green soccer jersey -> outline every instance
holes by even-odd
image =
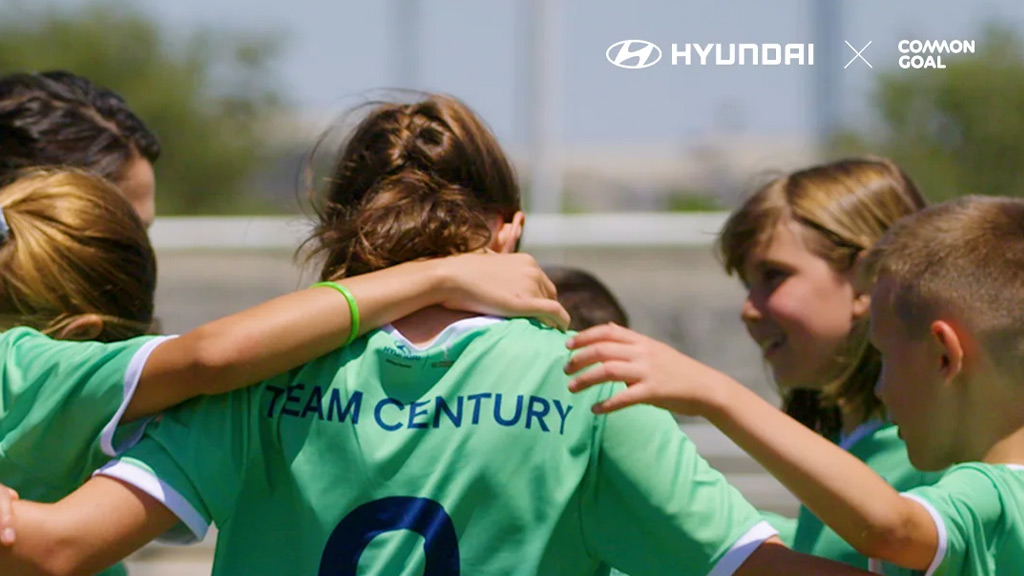
[[[892,575],[924,574],[929,576],[1011,576],[1024,573],[1024,465],[993,465],[978,463],[968,463],[952,466],[935,485],[915,489],[903,494],[924,506],[935,522],[939,541],[935,556],[926,572],[915,571],[886,564],[881,573]]]
[[[164,338],[146,337],[110,344],[55,341],[29,328],[14,328],[0,334],[0,388],[0,483],[18,490],[22,498],[44,502],[54,502],[69,494],[86,480],[92,472],[142,435],[141,425],[127,431],[123,426],[115,439],[115,429],[134,392],[142,368],[149,354]],[[103,575],[125,574],[123,568],[116,567]]]
[[[762,518],[770,524],[778,533],[779,537],[783,543],[792,548],[793,546],[797,530],[797,519],[771,512],[761,511]]]
[[[910,463],[904,442],[898,437],[898,429],[894,424],[877,421],[868,421],[848,436],[840,440],[840,446],[862,461],[900,492],[936,482],[942,474],[927,473],[916,470]],[[830,528],[826,527],[807,507],[801,506],[792,539],[786,541],[794,550],[838,561],[864,569],[869,569],[869,559],[858,552]]]
[[[417,348],[392,328],[381,329],[298,369],[228,395],[199,399],[166,413],[139,444],[101,472],[138,487],[165,503],[181,520],[176,536],[201,539],[211,521],[219,527],[214,573],[218,575],[353,574],[605,575],[612,564],[631,574],[731,574],[773,531],[723,477],[702,460],[669,413],[643,405],[606,416],[593,416],[589,406],[622,387],[599,387],[575,396],[567,391],[565,335],[531,321],[478,317],[453,323],[426,348]]]

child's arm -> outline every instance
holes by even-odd
[[[0,484],[0,545],[8,546],[14,543],[15,533],[11,526],[13,522],[13,502],[19,499],[18,491]]]
[[[98,476],[89,481],[80,489],[57,504],[16,503],[19,527],[17,540],[13,546],[0,547],[0,572],[6,576],[84,576],[98,572],[121,560],[173,527],[178,521],[177,517],[155,499],[135,488],[109,478]],[[794,552],[788,549],[775,537],[759,545],[732,574],[736,576],[763,576],[799,574],[814,574],[820,576],[865,576],[869,573],[837,562]]]
[[[21,501],[14,502],[17,536],[12,545],[0,547],[0,574],[7,576],[87,576],[107,568],[167,531],[178,522],[178,518],[154,498],[133,487],[103,476],[97,476],[57,504],[43,504]]]
[[[710,396],[703,415],[773,474],[816,515],[862,554],[917,570],[926,570],[935,556],[939,541],[935,523],[925,508],[916,501],[904,498],[882,478],[861,461],[782,412],[739,383],[732,381]]]
[[[208,323],[182,336],[160,344],[147,359],[138,386],[122,420],[128,421],[156,413],[198,395],[222,393],[252,384],[307,362],[340,346],[347,338],[352,324],[346,299],[331,288],[313,288],[285,295],[239,313]],[[533,316],[564,330],[570,321],[565,310],[557,303],[555,288],[530,255],[470,254],[441,259],[412,262],[341,281],[352,293],[359,307],[361,334],[403,317],[415,311],[433,305],[486,314]]]
[[[565,370],[571,374],[596,364],[593,368],[574,377],[569,386],[574,392],[602,382],[624,381],[628,388],[594,407],[597,412],[613,411],[638,403],[653,404],[678,413],[705,416],[774,475],[816,515],[864,555],[920,570],[928,569],[938,547],[938,535],[933,520],[921,504],[902,497],[863,462],[811,431],[727,376],[681,354],[665,344],[617,326],[607,325],[587,330],[569,340],[569,348],[577,350]]]

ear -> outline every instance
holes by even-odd
[[[513,216],[510,222],[501,222],[498,227],[494,235],[490,246],[491,250],[501,253],[512,253],[517,251],[519,242],[521,237],[525,220],[525,214],[521,211],[517,211]]]
[[[868,250],[860,250],[846,274],[846,279],[855,292],[854,313],[854,318],[858,320],[869,313],[870,299],[870,293],[875,287],[868,282],[862,271]]]
[[[932,323],[930,327],[930,333],[939,350],[940,356],[940,370],[945,380],[951,380],[960,374],[964,369],[965,342],[961,334],[949,322],[938,320]]]
[[[857,321],[866,319],[870,313],[870,307],[871,299],[870,294],[866,293],[856,294],[854,298],[852,308],[852,316],[853,320]]]
[[[54,335],[57,339],[81,341],[94,340],[102,333],[104,326],[103,318],[96,314],[84,314],[77,317],[61,329],[58,333]]]

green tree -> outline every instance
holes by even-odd
[[[161,140],[163,153],[156,167],[158,190],[158,211],[162,214],[188,214],[266,211],[269,205],[251,192],[254,172],[270,154],[267,121],[280,106],[270,68],[278,46],[277,37],[240,38],[220,30],[203,29],[181,37],[169,34],[140,9],[125,1],[99,0],[74,8],[38,7],[38,1],[0,1],[5,16],[0,22],[0,73],[66,69],[119,92]]]
[[[836,151],[843,153],[882,153],[896,161],[916,180],[928,198],[938,201],[967,194],[1024,195],[1024,60],[1024,46],[1015,31],[999,26],[989,26],[977,41],[977,53],[942,57],[947,69],[893,70],[881,73],[872,102],[882,118],[882,133],[849,132],[837,138]]]

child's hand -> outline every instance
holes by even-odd
[[[15,541],[15,534],[13,520],[13,507],[12,502],[19,499],[17,491],[0,484],[0,545],[7,546],[11,546]]]
[[[508,254],[478,253],[451,257],[440,260],[446,280],[448,296],[441,305],[450,309],[509,317],[521,316],[533,317],[550,326],[563,330],[567,329],[570,319],[568,313],[557,301],[557,292],[554,285],[543,272],[533,257],[526,254]]]
[[[653,404],[679,414],[703,415],[730,386],[737,385],[731,378],[686,356],[663,343],[614,324],[607,324],[583,331],[567,342],[567,347],[576,351],[564,369],[567,374],[575,374],[569,384],[570,391],[577,392],[600,383],[621,381],[628,385],[627,389],[592,407],[594,413],[606,413],[639,403]],[[576,374],[590,365],[590,370]]]

